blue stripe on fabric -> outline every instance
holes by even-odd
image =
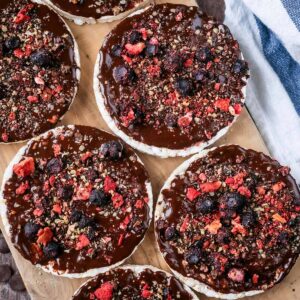
[[[290,17],[296,26],[299,31],[300,31],[300,1],[298,0],[281,0],[283,5],[287,11]]]
[[[267,60],[277,74],[286,90],[299,116],[300,116],[300,66],[292,57],[273,32],[266,27],[257,17],[255,17],[256,21],[260,34],[262,44],[262,48],[265,56]],[[277,99],[274,99],[274,106],[276,103]]]

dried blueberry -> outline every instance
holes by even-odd
[[[55,174],[59,173],[62,169],[63,166],[62,161],[58,158],[52,158],[47,164],[47,169],[50,174]]]
[[[167,228],[166,229],[164,234],[165,240],[169,241],[174,239],[175,237],[176,239],[177,234],[178,234],[176,229],[172,226],[171,226]]]
[[[197,71],[194,75],[195,80],[198,82],[202,82],[206,79],[207,73],[205,71],[201,70]]]
[[[200,249],[197,247],[191,247],[187,252],[185,255],[185,260],[191,265],[195,265],[199,263],[201,259],[202,254]]]
[[[52,67],[55,65],[55,61],[53,55],[48,51],[44,49],[40,50],[39,50],[31,54],[30,59],[32,63],[41,67],[47,68]]]
[[[245,197],[238,193],[231,193],[226,196],[226,203],[229,210],[234,211],[238,211],[238,212],[242,210],[246,203],[246,201]]]
[[[208,199],[200,200],[196,203],[196,207],[197,211],[198,211],[204,214],[210,213],[214,211],[216,207],[216,201],[210,198],[206,198]]]
[[[219,75],[218,78],[218,82],[223,84],[224,83],[226,82],[226,77],[222,75]]]
[[[134,70],[133,69],[129,69],[128,76],[128,82],[134,82],[137,78],[137,76]]]
[[[239,59],[238,59],[233,66],[233,72],[237,74],[242,73],[246,73],[247,69],[248,69],[247,64],[246,62]]]
[[[123,83],[123,84],[134,81],[136,79],[136,75],[133,69],[128,69],[124,66],[118,66],[113,69],[113,76],[116,82],[119,83]]]
[[[203,22],[202,18],[198,15],[195,15],[197,16],[193,19],[192,24],[192,29],[195,30],[200,29],[202,26]]]
[[[192,81],[188,80],[190,79],[178,78],[180,79],[177,79],[175,86],[178,92],[183,96],[192,96],[194,93],[194,89]]]
[[[89,226],[93,227],[95,224],[95,220],[93,218],[83,215],[82,214],[81,218],[78,223],[78,227],[81,229],[82,229]]]
[[[112,54],[117,57],[120,57],[122,52],[122,47],[119,45],[114,45],[112,48]]]
[[[123,153],[123,145],[118,141],[112,141],[102,144],[101,149],[100,147],[100,152],[103,156],[111,159],[116,160],[122,157]]]
[[[278,243],[281,244],[287,244],[289,240],[289,234],[285,231],[282,232],[281,231],[278,237]]]
[[[134,30],[130,35],[130,38],[129,39],[131,44],[135,44],[142,40],[142,34],[138,31]]]
[[[89,200],[91,204],[96,205],[102,207],[108,204],[110,200],[110,198],[108,194],[107,194],[102,190],[96,190],[96,189],[92,191],[90,195]]]
[[[47,258],[55,258],[59,256],[60,248],[59,244],[55,242],[50,242],[43,248],[43,252]]]
[[[32,240],[33,239],[35,238],[38,232],[41,227],[41,226],[35,223],[33,223],[29,222],[25,224],[24,229],[24,233],[27,238]]]
[[[109,154],[110,142],[109,142],[102,144],[100,148],[100,154],[105,157],[109,157]]]
[[[20,37],[14,36],[16,37],[12,37],[6,40],[4,44],[7,49],[9,50],[13,50],[20,47],[21,42],[19,38]]]
[[[70,216],[70,220],[72,223],[76,223],[76,222],[80,221],[81,217],[82,217],[82,213],[79,211],[75,209],[75,210],[72,211]]]
[[[213,55],[211,53],[209,48],[205,47],[206,48],[202,48],[197,51],[195,55],[197,60],[198,60],[205,63],[213,59]]]
[[[135,108],[134,111],[135,118],[134,120],[134,124],[142,124],[145,116],[144,112],[139,108]]]
[[[151,57],[155,56],[158,52],[159,48],[158,45],[155,45],[148,43],[146,49],[146,55],[150,57]]]
[[[165,123],[168,127],[172,128],[176,127],[178,123],[177,121],[178,121],[176,116],[174,114],[170,113],[166,115],[165,118]]]
[[[88,227],[87,234],[88,238],[90,241],[94,240],[96,236],[96,232],[94,228],[90,227]]]
[[[74,190],[73,186],[69,185],[65,185],[67,186],[60,187],[58,190],[58,196],[65,200],[70,200],[72,198],[74,191]]]
[[[171,298],[170,295],[170,291],[168,287],[164,287],[162,291],[163,300],[167,300]]]
[[[127,80],[128,76],[128,71],[126,67],[122,66],[118,66],[113,69],[113,76],[116,82],[125,82]]]
[[[296,206],[300,206],[300,198],[294,198],[293,200],[293,204]]]
[[[243,213],[242,220],[242,225],[248,228],[254,227],[252,226],[255,224],[256,220],[256,214],[252,210],[248,212],[247,211],[244,215]]]

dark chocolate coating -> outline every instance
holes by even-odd
[[[81,17],[99,19],[106,16],[114,16],[134,8],[134,7],[143,2],[143,0],[126,0],[122,5],[120,0],[115,0],[105,1],[105,3],[100,4],[98,3],[103,1],[89,0],[78,0],[77,3],[73,3],[69,0],[64,1],[56,0],[49,0],[60,9],[74,16]]]
[[[64,126],[59,137],[54,138],[51,132],[39,141],[31,143],[24,153],[24,157],[34,157],[35,167],[35,172],[25,177],[19,177],[14,173],[5,184],[4,197],[7,202],[8,218],[11,229],[11,239],[14,245],[25,258],[35,264],[40,264],[44,266],[51,264],[55,271],[74,273],[82,273],[91,269],[104,267],[112,265],[128,257],[143,238],[150,221],[146,182],[149,182],[147,173],[132,149],[123,145],[124,151],[121,158],[112,160],[108,157],[100,156],[100,149],[103,144],[117,139],[113,136],[92,127],[82,126],[75,126],[75,130]],[[108,176],[116,183],[116,187],[110,188],[115,192],[107,192],[109,201],[102,206],[89,202],[89,195],[93,189],[102,189]],[[46,240],[47,246],[39,239],[42,230],[47,227],[52,231],[53,238]],[[17,188],[25,182],[29,182],[29,188],[21,194],[17,194]],[[60,153],[54,157],[54,144],[60,145]],[[63,162],[60,169],[54,164],[54,160]],[[29,223],[39,224],[38,228],[31,226],[24,226]],[[114,200],[114,195],[122,198],[119,202]],[[29,238],[25,236],[24,227],[28,232]],[[79,239],[84,234],[85,241]],[[71,185],[74,191],[69,193]],[[87,239],[90,243],[84,244]],[[54,165],[56,173],[53,173]]]
[[[62,19],[51,9],[44,5],[35,4],[27,0],[16,1],[0,0],[0,28],[4,28],[0,32],[0,138],[0,142],[15,142],[28,139],[52,128],[68,110],[76,91],[78,84],[76,73],[78,67],[75,60],[74,40]],[[43,58],[39,53],[44,53]]]
[[[140,14],[127,18],[117,25],[106,38],[100,51],[99,79],[100,83],[99,89],[104,97],[105,106],[119,129],[135,140],[150,145],[172,149],[182,149],[209,141],[222,129],[228,126],[240,112],[243,105],[243,97],[242,88],[246,85],[245,80],[248,76],[248,70],[247,63],[239,59],[240,55],[239,45],[232,36],[228,28],[202,13],[195,7],[171,4],[162,4],[150,8]],[[233,67],[238,60],[243,66],[241,72],[234,73]],[[135,32],[142,32],[140,39]],[[219,103],[225,102],[224,107]]]
[[[156,223],[156,232],[160,249],[170,267],[185,276],[193,278],[209,286],[218,292],[227,293],[235,293],[254,290],[266,290],[281,280],[287,275],[297,259],[300,248],[299,232],[300,210],[299,202],[300,194],[296,183],[286,167],[282,167],[278,162],[263,154],[252,150],[246,150],[238,146],[231,145],[219,147],[211,151],[205,156],[192,162],[183,175],[174,177],[170,187],[162,190],[163,199],[166,203],[163,213]],[[215,202],[214,210],[199,210],[199,203],[204,203],[208,198]],[[177,229],[177,235],[171,240],[166,239],[165,232],[171,225]]]
[[[151,295],[148,299],[176,299],[189,300],[194,298],[184,289],[184,287],[182,283],[174,277],[168,278],[164,272],[160,271],[153,271],[150,269],[146,269],[137,275],[130,269],[122,270],[124,269],[116,269],[104,274],[99,275],[87,283],[73,296],[72,300],[79,300],[90,299],[90,295],[94,293],[103,283],[111,283],[114,287],[112,294],[113,297],[118,297],[115,299],[122,299],[126,300],[137,299],[144,299],[147,297],[142,297],[143,288],[146,286]]]

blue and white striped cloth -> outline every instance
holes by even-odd
[[[225,22],[229,27],[240,44],[243,53],[250,66],[251,76],[247,91],[247,100],[246,104],[260,131],[271,153],[279,162],[290,166],[298,183],[300,183],[300,0],[225,0],[226,4]]]

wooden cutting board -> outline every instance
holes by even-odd
[[[97,53],[105,36],[117,23],[78,26],[68,21],[79,45],[81,57],[82,74],[79,92],[77,97],[74,103],[64,119],[62,124],[80,124],[89,125],[109,130],[99,113],[96,104],[92,88],[93,70]],[[61,277],[50,275],[33,266],[19,255],[9,242],[12,253],[29,292],[33,300],[66,300],[70,299],[73,293],[85,280],[76,279],[72,280]],[[233,126],[228,134],[223,138],[216,144],[234,143],[267,153],[268,151],[259,133],[245,108],[239,119]],[[184,160],[183,158],[163,159],[156,158],[148,155],[140,154],[141,158],[149,172],[153,186],[154,194],[154,198],[156,198],[164,182],[170,173]],[[297,287],[300,291],[300,263],[299,261],[285,281],[263,295],[254,297],[251,299],[282,300],[280,299],[291,300],[300,299],[300,292],[297,294]],[[150,228],[143,243],[127,263],[146,264],[151,264],[162,269],[169,270],[156,248],[155,245],[152,223]],[[16,145],[0,145],[0,180],[7,165],[22,144]],[[224,7],[220,0],[202,0],[207,3],[201,3],[206,7],[211,8],[212,4],[215,4],[215,11],[220,12]],[[170,2],[181,3],[195,5],[195,2],[191,0],[175,0]],[[199,295],[201,299],[209,299],[204,296]],[[158,0],[159,3],[167,1]]]

